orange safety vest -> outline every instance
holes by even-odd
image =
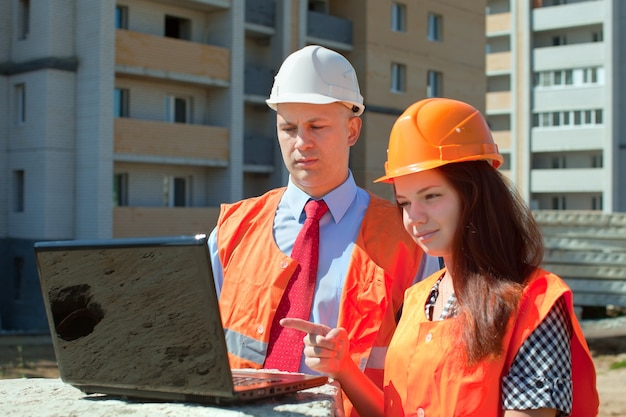
[[[295,261],[280,251],[273,238],[273,221],[284,187],[270,191],[262,196],[222,205],[217,228],[218,254],[225,274],[220,297],[220,306],[229,352],[230,363],[233,368],[261,368],[265,360],[271,324],[288,281],[297,265]],[[396,327],[396,316],[402,305],[405,291],[412,283],[419,268],[423,253],[406,232],[402,223],[401,214],[396,205],[370,193],[370,202],[363,219],[346,273],[337,326],[347,329],[350,342],[350,354],[355,363],[382,389],[384,361],[389,343]],[[346,416],[350,416],[350,403],[344,404]]]
[[[468,369],[460,362],[453,327],[456,319],[429,321],[426,317],[424,307],[429,293],[440,273],[435,274],[407,291],[404,312],[390,346],[385,366],[385,415],[389,417],[404,416],[470,417],[503,416],[501,397],[501,378],[506,375],[520,347],[546,316],[559,297],[565,297],[572,325],[571,351],[572,357],[573,402],[571,417],[597,417],[599,404],[594,365],[581,329],[573,310],[573,295],[568,286],[559,277],[544,270],[538,269],[523,293],[518,312],[505,340],[505,353],[499,357],[483,361],[476,368]]]

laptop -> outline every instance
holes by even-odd
[[[56,241],[36,242],[34,247],[45,307],[61,379],[86,393],[99,393],[132,398],[172,401],[219,403],[238,402],[289,393],[325,384],[328,380],[326,376],[258,371],[236,371],[230,369],[225,339],[213,277],[206,235],[154,238]]]

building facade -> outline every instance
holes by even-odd
[[[486,114],[496,140],[507,157],[506,165],[513,181],[534,210],[593,210],[608,213],[626,211],[626,194],[622,191],[626,186],[626,125],[624,115],[626,92],[625,74],[626,52],[622,44],[626,36],[626,3],[619,0],[488,0],[486,21],[487,37],[487,87]]]
[[[47,330],[32,245],[37,241],[209,233],[215,224],[220,203],[235,201],[286,184],[288,178],[275,138],[275,114],[264,103],[281,62],[289,53],[308,44],[321,44],[344,54],[356,68],[366,105],[361,138],[351,154],[351,168],[359,185],[390,198],[390,187],[371,182],[383,173],[389,131],[396,117],[411,103],[427,96],[449,96],[467,101],[485,110],[485,1],[469,0],[458,6],[433,0],[402,2],[371,0],[98,0],[3,0],[0,4],[0,286],[0,328],[7,330]]]

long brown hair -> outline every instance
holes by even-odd
[[[471,161],[444,165],[438,168],[458,194],[461,206],[459,226],[453,244],[453,265],[446,265],[452,273],[455,294],[457,298],[460,331],[468,363],[473,364],[489,356],[502,354],[503,342],[509,320],[516,311],[523,289],[531,274],[542,262],[544,249],[542,236],[529,208],[504,176],[485,161]]]

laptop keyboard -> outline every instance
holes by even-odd
[[[233,376],[233,382],[234,386],[243,386],[254,385],[259,383],[276,382],[280,381],[280,378],[274,378],[245,376]]]

